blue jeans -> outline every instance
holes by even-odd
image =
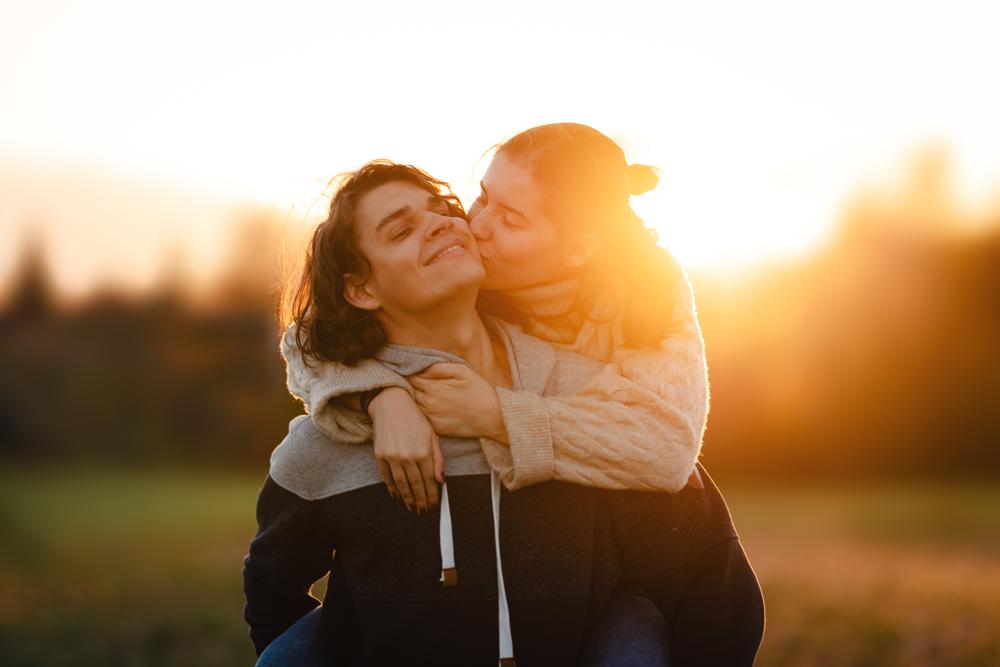
[[[615,590],[585,649],[581,665],[585,667],[669,667],[668,633],[666,621],[655,605],[640,593]]]
[[[600,620],[584,652],[582,667],[667,667],[669,662],[666,621],[650,600],[636,593],[616,591]],[[331,663],[323,648],[320,623],[322,607],[318,607],[303,617],[270,644],[257,661],[256,667],[329,667]]]
[[[322,607],[321,605],[304,616],[268,645],[257,661],[256,667],[282,667],[286,666],[303,667],[328,667],[332,663],[324,650],[321,622]]]

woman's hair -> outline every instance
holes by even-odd
[[[375,160],[366,164],[356,171],[340,175],[330,182],[336,186],[327,217],[316,229],[309,244],[299,280],[287,283],[279,315],[282,327],[296,323],[295,341],[308,365],[310,359],[331,361],[352,365],[361,359],[371,357],[387,343],[387,335],[375,312],[358,308],[347,301],[344,296],[347,275],[364,280],[370,276],[370,264],[358,246],[356,230],[356,211],[360,198],[377,187],[392,182],[408,182],[444,199],[452,216],[465,218],[465,211],[447,183],[434,178],[416,167],[384,160]]]
[[[596,301],[607,289],[620,290],[623,309],[623,331],[627,345],[655,348],[678,323],[675,319],[676,284],[682,275],[670,254],[656,245],[657,234],[647,227],[630,206],[630,196],[641,194],[655,187],[659,180],[658,170],[648,165],[627,164],[623,151],[613,140],[591,127],[574,123],[556,123],[529,128],[499,145],[497,153],[526,168],[540,192],[543,205],[563,234],[594,233],[600,241],[596,256],[582,269],[580,289],[571,311],[584,319],[592,317]],[[506,317],[518,318],[501,295],[493,294],[482,300],[482,306]]]

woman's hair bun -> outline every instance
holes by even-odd
[[[640,195],[656,187],[660,179],[660,170],[650,165],[640,164],[631,164],[627,166],[627,171],[629,186],[629,191],[631,195]]]

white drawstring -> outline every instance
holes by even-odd
[[[446,482],[442,487],[439,528],[439,537],[441,554],[442,570],[440,581],[446,586],[455,586],[457,582],[457,570],[455,566],[453,535],[447,487]]]
[[[497,576],[498,598],[499,646],[499,666],[504,667],[511,667],[515,665],[513,654],[513,642],[510,624],[510,619],[502,568],[499,535],[499,524],[500,482],[495,473],[491,473],[491,500],[494,528]],[[453,586],[457,584],[457,569],[455,565],[452,524],[446,483],[442,488],[439,528],[439,536],[442,566],[442,572],[440,580],[444,586]]]
[[[499,625],[499,645],[500,649],[499,664],[503,667],[513,664],[513,644],[508,605],[504,582],[500,550],[499,517],[500,489],[500,482],[495,472],[491,472],[491,492],[495,541],[498,593]]]

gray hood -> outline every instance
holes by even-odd
[[[288,434],[271,455],[270,476],[280,485],[304,499],[315,500],[383,481],[369,443],[357,443],[334,440],[318,429],[310,417],[302,414],[291,421]],[[484,318],[484,322],[504,343],[511,371],[512,387],[538,394],[565,392],[564,384],[566,378],[552,378],[556,360],[556,352],[553,345],[527,335],[517,326],[492,318]],[[403,376],[415,374],[435,363],[468,363],[460,357],[440,350],[391,344],[383,348],[376,356],[383,366]],[[445,475],[487,474],[491,471],[478,440],[441,437],[440,442],[445,461]],[[592,375],[599,363],[580,359],[572,367],[583,363],[586,376]],[[573,384],[583,383],[584,376],[577,383],[574,372],[570,379]]]

